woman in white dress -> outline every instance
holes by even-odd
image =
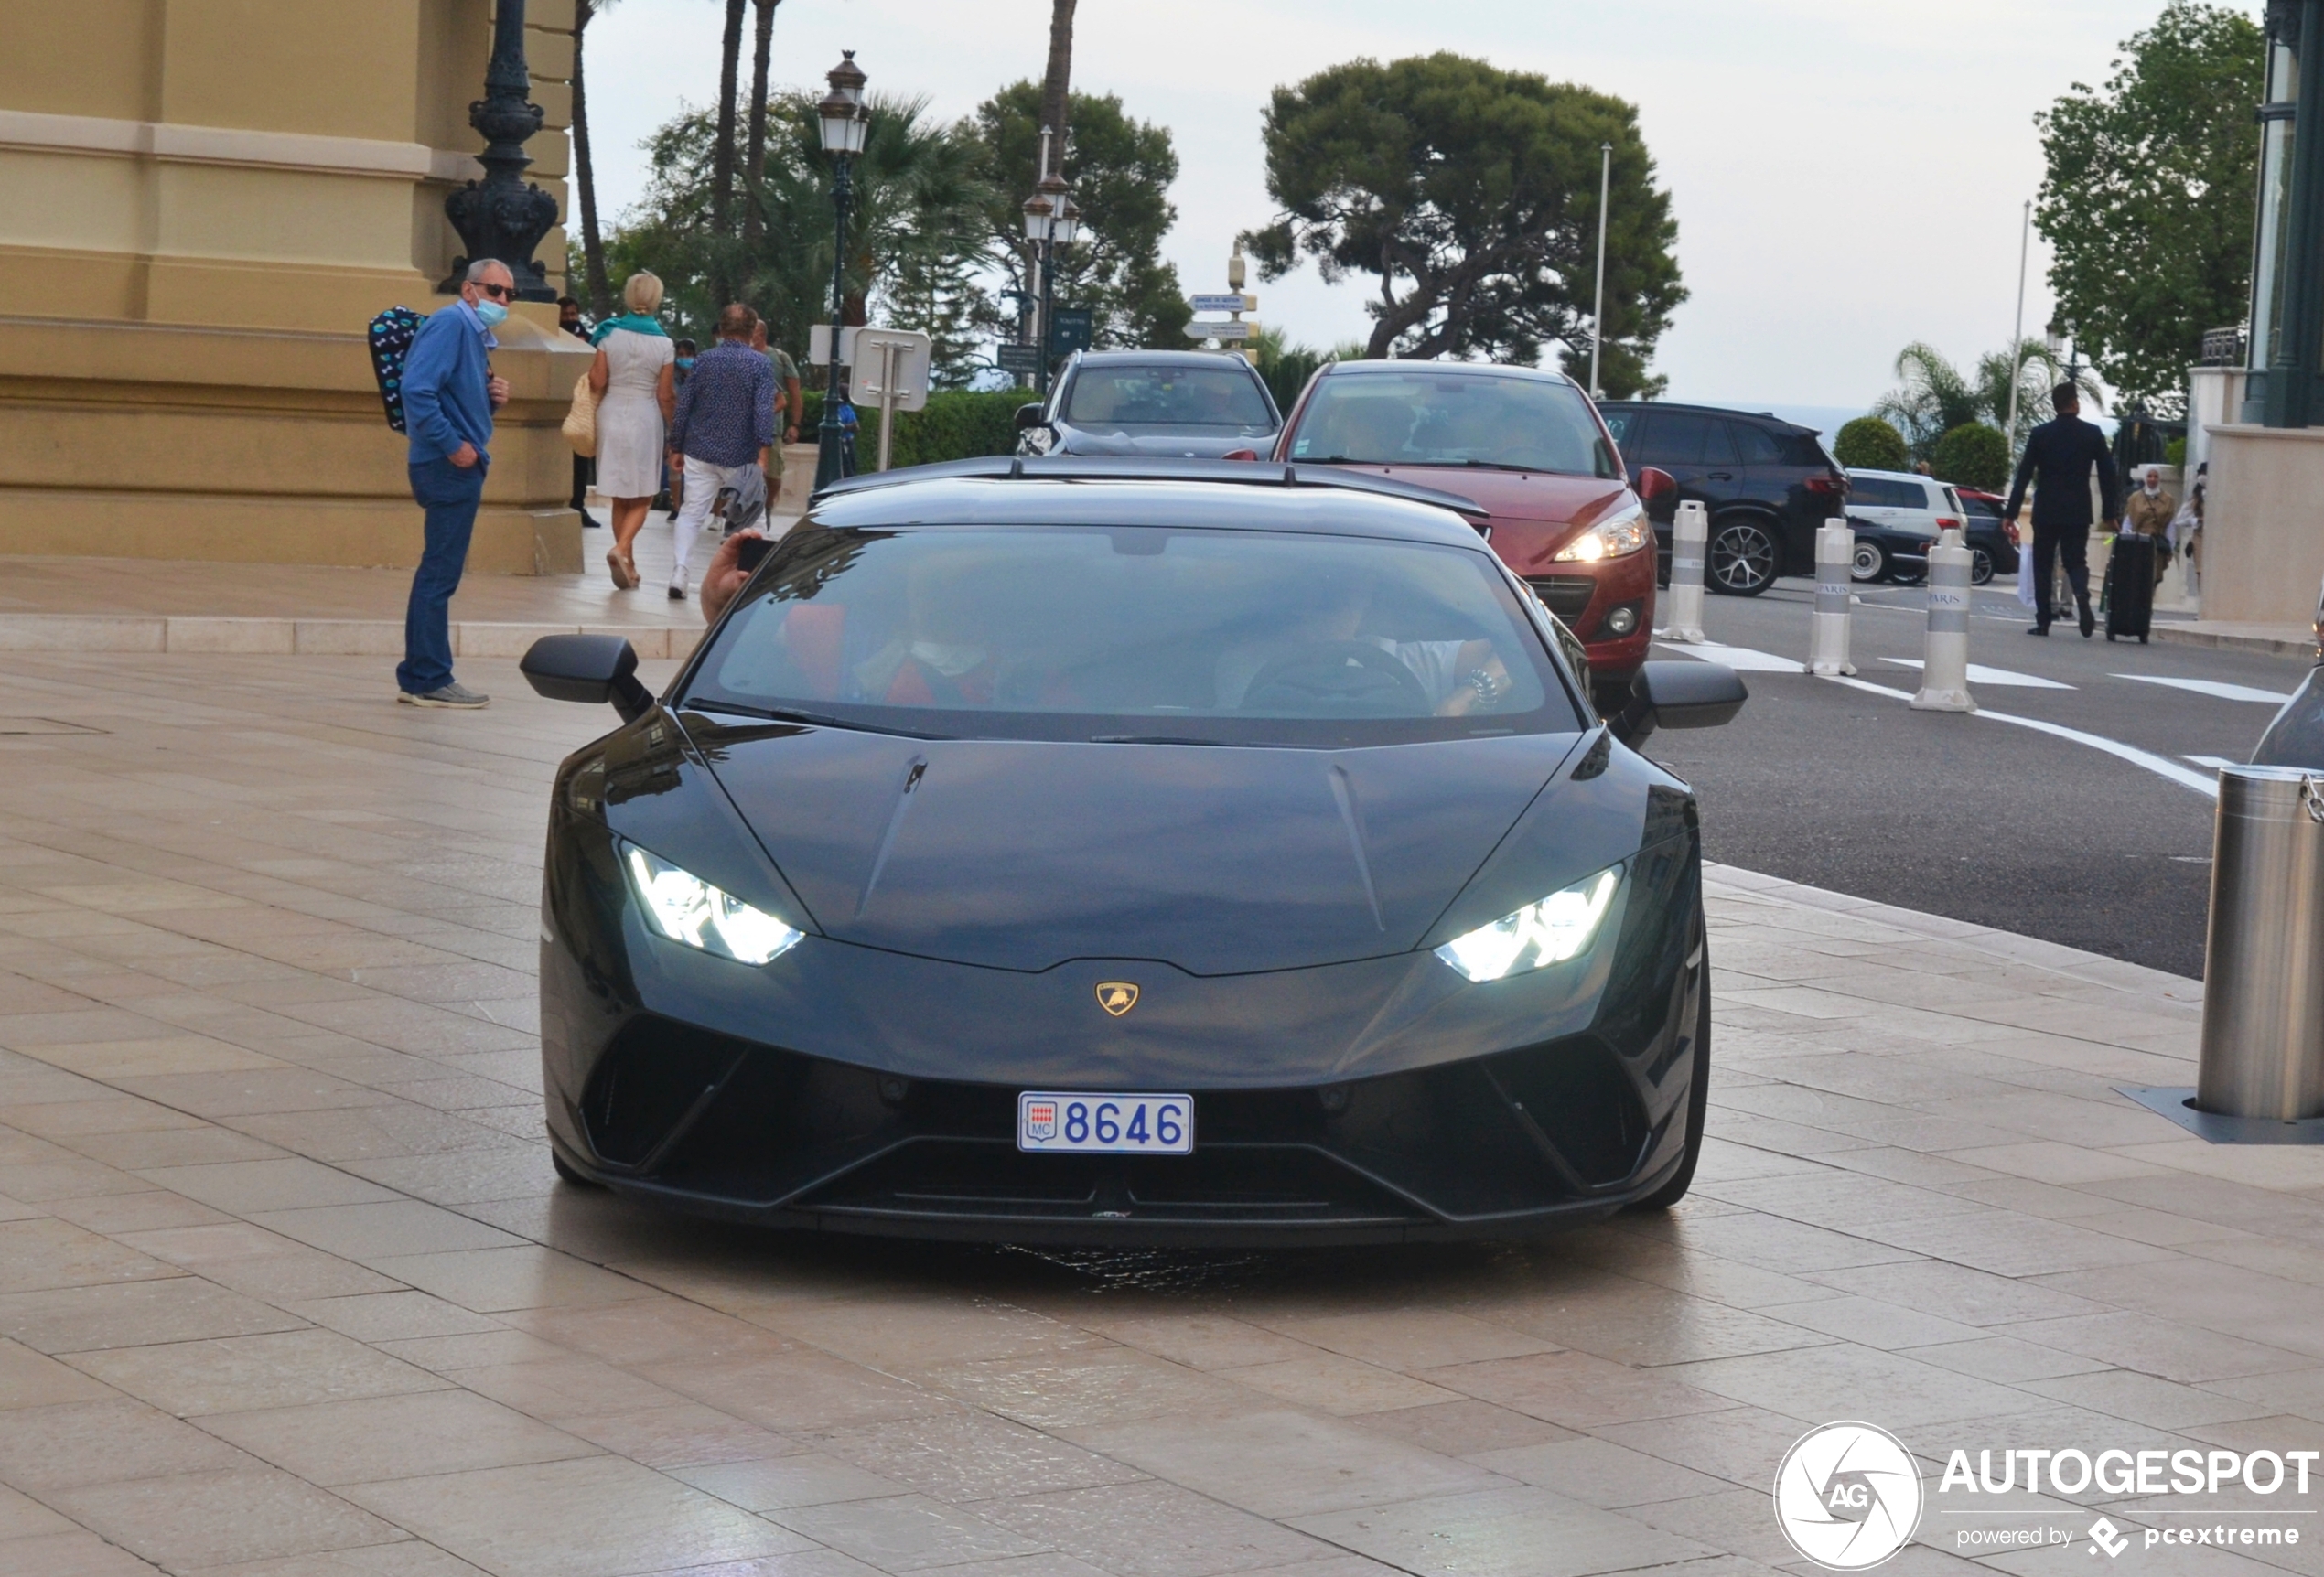
[[[660,487],[667,424],[674,413],[673,345],[655,317],[664,295],[662,282],[651,273],[641,272],[629,278],[622,292],[626,314],[603,321],[592,338],[598,349],[588,379],[598,401],[596,416],[597,486],[612,501],[613,546],[606,557],[615,585],[632,590],[640,583],[631,551]]]

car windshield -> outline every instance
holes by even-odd
[[[1153,527],[921,527],[848,531],[807,525],[785,537],[750,583],[687,683],[684,705],[931,736],[1336,747],[1575,730],[1583,724],[1538,631],[1485,550],[1356,537]]]
[[[1226,366],[1135,365],[1081,366],[1072,378],[1060,418],[1068,423],[1083,427],[1218,427],[1239,430],[1271,430],[1275,424],[1257,383],[1246,373]]]
[[[1322,378],[1308,402],[1291,446],[1292,459],[1409,466],[1475,466],[1582,475],[1611,480],[1623,472],[1581,392],[1570,384],[1534,378],[1416,370],[1411,372],[1344,374]]]

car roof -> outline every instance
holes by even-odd
[[[1082,351],[1076,357],[1076,363],[1082,368],[1134,365],[1215,367],[1222,361],[1230,361],[1256,377],[1255,370],[1239,354],[1224,351],[1148,349]]]
[[[1479,531],[1450,508],[1414,498],[1333,485],[1263,485],[1203,477],[1110,477],[1085,470],[1036,476],[1029,462],[1024,475],[941,475],[821,495],[810,517],[825,527],[856,529],[908,525],[982,525],[1162,526],[1355,535],[1486,549]],[[1279,477],[1282,467],[1256,467]]]
[[[1934,483],[1940,486],[1950,486],[1934,477],[1912,472],[1902,472],[1865,467],[1846,467],[1846,475],[1852,477]]]
[[[1601,410],[1646,411],[1666,411],[1711,415],[1770,424],[1790,433],[1818,436],[1819,430],[1783,419],[1770,412],[1751,412],[1738,409],[1660,401],[1601,401],[1598,402]]]
[[[1366,359],[1327,361],[1318,370],[1318,374],[1337,377],[1405,374],[1420,371],[1432,375],[1450,374],[1521,379],[1577,386],[1572,379],[1554,370],[1501,364],[1418,359]]]

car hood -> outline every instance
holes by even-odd
[[[961,963],[1038,971],[1074,959],[1155,960],[1199,975],[1242,974],[1348,961],[1413,950],[1553,777],[1578,735],[1528,735],[1345,751],[909,738],[823,727],[723,727],[694,713],[685,722],[717,778],[821,930],[838,940]]]
[[[1275,443],[1274,430],[1220,427],[1141,427],[1093,429],[1066,424],[1060,427],[1061,441],[1049,452],[1084,456],[1119,456],[1155,458],[1220,458],[1238,450],[1264,453]]]
[[[1623,478],[1599,478],[1545,472],[1525,472],[1449,466],[1351,466],[1348,468],[1458,493],[1487,510],[1495,546],[1521,574],[1533,566],[1534,556],[1545,566],[1555,551],[1581,530],[1620,506],[1630,494]],[[1546,529],[1510,533],[1501,527],[1526,526]]]

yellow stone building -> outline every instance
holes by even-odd
[[[406,488],[403,439],[385,425],[363,337],[371,316],[399,303],[427,313],[461,243],[444,216],[445,197],[481,173],[468,116],[491,51],[493,0],[0,0],[0,554],[75,554],[362,565],[410,565],[419,555],[422,519]],[[588,351],[555,329],[554,306],[520,303],[502,329],[494,368],[512,382],[469,562],[472,572],[533,574],[578,570],[581,522],[569,508],[570,456],[557,429]],[[533,99],[545,113],[528,176],[565,207],[574,0],[530,0],[525,38]],[[560,284],[565,252],[561,226],[535,254]]]

